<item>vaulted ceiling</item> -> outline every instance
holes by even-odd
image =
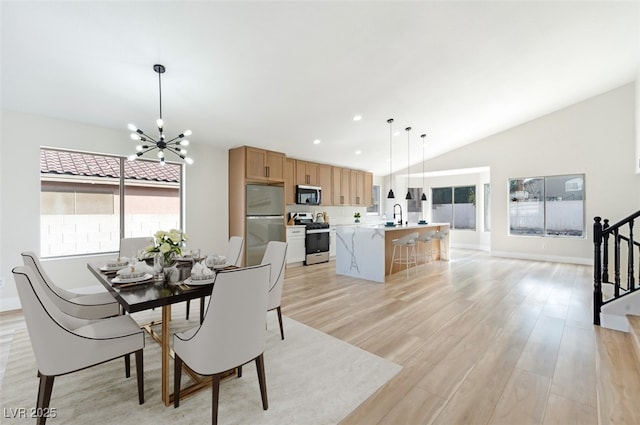
[[[293,157],[369,170],[381,175],[389,172],[390,130],[386,120],[394,117],[393,170],[421,160],[421,133],[426,133],[426,155],[430,158],[635,80],[639,73],[640,45],[640,4],[636,2],[521,2],[517,1],[495,2],[311,2],[2,2],[0,6],[2,30],[2,108],[120,129],[127,136],[126,126],[130,121],[145,129],[152,129],[158,114],[158,80],[152,64],[161,63],[168,68],[162,79],[163,114],[168,134],[192,128],[191,142],[228,148],[245,144],[282,151]],[[404,128],[413,127],[408,138]]]

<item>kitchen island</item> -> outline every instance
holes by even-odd
[[[427,231],[449,230],[449,223],[430,223],[424,225],[412,224],[390,227],[383,225],[375,225],[359,224],[336,227],[336,273],[339,274],[383,283],[391,268],[391,259],[393,251],[392,241],[413,232],[423,233]],[[449,234],[440,241],[436,240],[432,241],[432,260],[449,260]],[[416,242],[417,263],[421,264],[425,262],[424,245]],[[404,265],[395,265],[394,273],[405,269]]]

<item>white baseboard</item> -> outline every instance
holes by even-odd
[[[514,252],[490,251],[491,256],[509,258],[521,259],[539,261],[553,262],[584,265],[593,265],[593,258],[568,257],[562,256],[558,256],[544,255],[525,253]]]
[[[627,317],[618,315],[600,313],[600,326],[605,328],[610,329],[616,330],[624,332],[629,332],[629,323]]]

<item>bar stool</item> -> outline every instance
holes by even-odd
[[[417,265],[415,246],[415,242],[418,237],[418,232],[412,232],[398,239],[392,240],[393,250],[391,262],[390,273],[388,274],[392,274],[394,264],[402,264],[406,265],[407,278],[410,265],[418,266]],[[398,259],[395,258],[396,254],[396,248],[400,248],[400,254]],[[403,259],[402,252],[402,248],[406,249],[406,254]]]
[[[430,230],[432,231],[427,231],[419,235],[417,242],[424,244],[425,264],[433,259],[433,252],[432,248],[433,244],[433,240],[436,233],[436,231]]]
[[[449,233],[449,229],[443,229],[445,230],[441,230],[437,231],[433,237],[433,241],[438,240],[440,243],[440,262],[442,259],[442,251],[443,253],[442,241],[446,238]]]

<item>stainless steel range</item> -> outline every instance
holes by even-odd
[[[306,257],[304,264],[310,265],[329,261],[330,227],[328,223],[322,223],[314,222],[314,217],[312,213],[296,213],[294,220],[295,224],[301,225],[305,225],[305,249]]]

